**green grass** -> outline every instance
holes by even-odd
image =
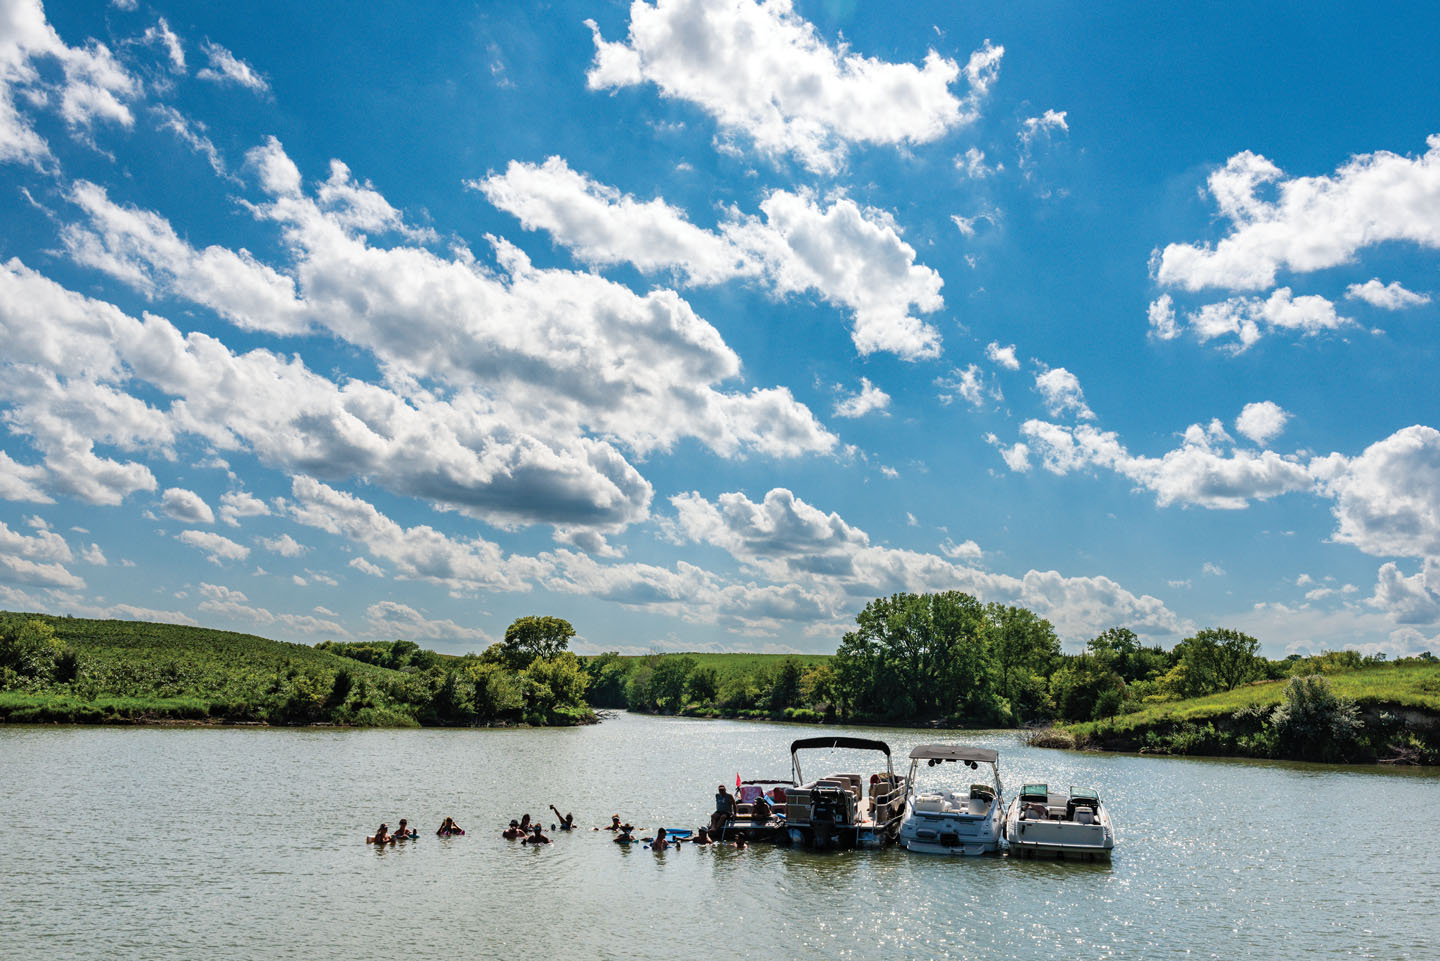
[[[1286,681],[1282,679],[1245,685],[1230,691],[1189,699],[1152,705],[1141,710],[1110,719],[1065,725],[1066,729],[1081,737],[1105,731],[1120,734],[1186,722],[1199,723],[1229,715],[1242,708],[1278,705],[1283,700]],[[1353,671],[1326,675],[1336,693],[1363,706],[1393,705],[1440,714],[1440,665],[1393,665],[1381,664]]]
[[[415,725],[413,708],[392,696],[409,682],[406,674],[362,663],[302,645],[245,634],[181,625],[0,612],[0,630],[13,629],[33,618],[50,623],[58,639],[77,653],[80,670],[74,683],[53,683],[0,692],[0,720],[93,722],[159,720],[296,721],[296,697],[324,700],[342,668],[365,687],[365,697],[330,709],[325,719],[350,724]]]
[[[784,654],[665,652],[663,656],[686,657],[694,659],[696,668],[709,668],[715,670],[718,676],[722,678],[730,674],[763,672],[778,669],[786,660],[795,660],[803,669],[812,665],[830,663],[834,656],[830,654]],[[620,660],[629,662],[646,660],[654,655],[625,655]]]

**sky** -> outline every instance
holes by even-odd
[[[960,590],[1048,617],[1069,652],[1115,625],[1165,647],[1206,626],[1245,630],[1273,657],[1348,647],[1393,656],[1440,649],[1440,423],[1435,390],[1440,282],[1440,8],[1393,5],[912,2],[896,8],[843,0],[572,0],[542,4],[0,2],[0,608],[195,624],[302,642],[407,638],[446,652],[480,651],[527,613],[569,618],[578,650],[832,652],[867,601],[899,591]]]

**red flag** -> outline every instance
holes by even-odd
[[[738,793],[741,787],[741,777],[738,771],[737,773],[736,778],[736,789]]]

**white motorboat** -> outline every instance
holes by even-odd
[[[1011,854],[1017,856],[1040,856],[1087,859],[1110,856],[1114,843],[1114,829],[1109,813],[1101,802],[1097,792],[1071,787],[1068,795],[1050,791],[1047,784],[1027,784],[1011,803],[1005,817],[1005,837]]]
[[[922,744],[912,750],[904,819],[900,828],[899,842],[909,851],[920,853],[975,855],[1000,852],[1004,804],[998,769],[998,752],[992,749],[942,744]],[[990,764],[993,784],[971,783],[966,790],[940,787],[921,790],[917,787],[921,762],[932,768],[955,762],[977,772],[980,764]]]

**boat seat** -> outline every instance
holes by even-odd
[[[1074,822],[1082,824],[1092,824],[1096,823],[1093,813],[1089,808],[1077,808],[1074,814]]]
[[[981,798],[973,797],[968,800],[968,810],[971,815],[984,815],[988,810],[990,805],[988,800]]]
[[[914,808],[917,812],[936,813],[944,812],[947,806],[943,796],[936,794],[919,795],[914,801]]]

